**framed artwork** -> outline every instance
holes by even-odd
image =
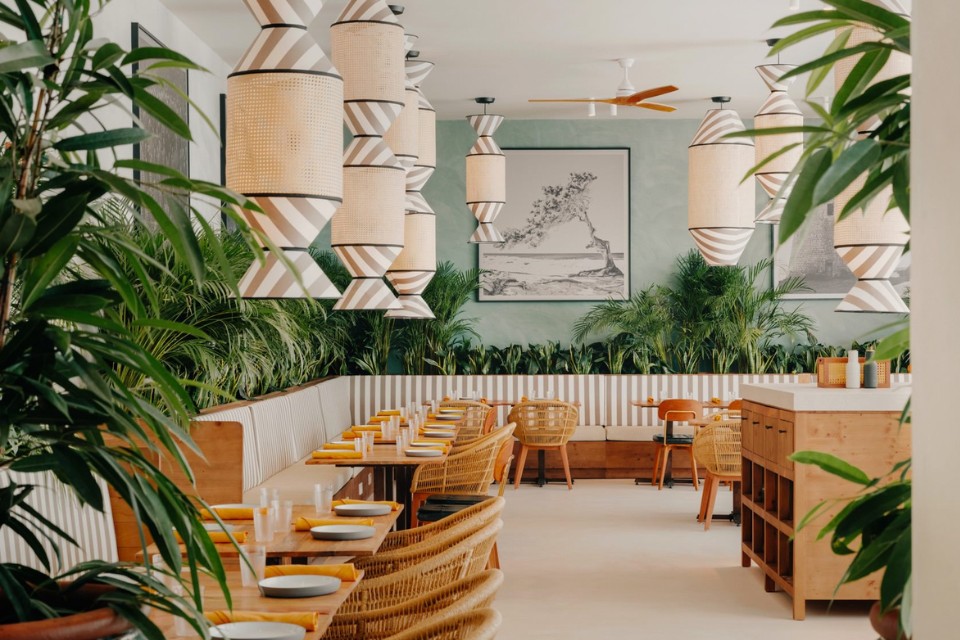
[[[480,301],[593,301],[628,298],[629,291],[630,148],[596,148],[590,149],[552,148],[548,149],[504,149],[507,165],[507,202],[495,223],[506,239],[502,244],[479,244]]]
[[[186,176],[190,175],[189,142],[163,126],[148,114],[134,108],[134,114],[143,128],[153,134],[150,138],[134,145],[133,157],[143,161],[170,166]],[[159,85],[152,88],[151,92],[185,121],[189,125],[189,77],[186,69],[170,68],[152,69],[151,74],[163,77],[176,88]],[[138,23],[132,23],[131,34],[132,48],[151,47],[163,47],[164,45]],[[148,181],[159,177],[135,171],[134,179],[138,181]],[[144,190],[161,202],[168,196],[146,186]],[[189,207],[188,196],[176,197],[182,207]],[[151,221],[148,216],[145,223],[150,225]]]
[[[774,260],[773,278],[775,286],[787,277],[796,276],[802,277],[810,291],[784,296],[788,299],[842,299],[856,282],[856,278],[834,250],[833,241],[834,211],[833,202],[817,208],[799,231],[785,243],[781,245],[777,240],[778,227],[771,226],[773,234]],[[899,294],[903,297],[909,293],[911,256],[908,252],[901,260],[896,273],[891,281]]]

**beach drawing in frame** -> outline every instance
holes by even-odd
[[[774,267],[773,271],[774,285],[791,276],[801,276],[809,290],[784,296],[788,299],[842,299],[856,283],[856,277],[842,261],[833,246],[834,207],[832,202],[817,208],[800,229],[784,245],[777,242],[778,226],[773,226]],[[902,257],[891,281],[901,297],[909,296],[911,256],[909,252]]]
[[[629,295],[630,150],[626,148],[588,149],[504,149],[507,166],[507,202],[496,222],[505,239],[504,243],[479,245],[479,266],[482,271],[478,300],[483,301],[595,301],[611,299],[626,299]]]

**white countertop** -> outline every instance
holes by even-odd
[[[814,384],[743,384],[739,387],[744,400],[792,411],[835,412],[898,412],[903,410],[911,394],[911,386],[906,384],[894,385],[887,389],[850,389],[820,388]]]

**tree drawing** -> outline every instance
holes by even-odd
[[[594,249],[603,255],[605,266],[599,269],[589,270],[574,274],[578,276],[623,276],[622,271],[614,264],[609,241],[597,236],[596,229],[589,216],[591,200],[590,188],[597,176],[590,172],[571,172],[567,184],[557,185],[547,185],[542,187],[543,196],[534,202],[523,228],[507,230],[504,234],[504,247],[510,247],[522,243],[536,248],[557,226],[576,220],[582,221],[586,226],[589,233],[589,242],[585,245],[585,249]]]

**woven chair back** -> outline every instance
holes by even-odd
[[[509,415],[509,421],[516,423],[516,436],[523,445],[538,447],[559,447],[565,445],[575,431],[578,420],[578,408],[571,404],[559,401],[529,401],[515,405]]]
[[[437,464],[421,465],[415,471],[411,486],[411,493],[429,492],[455,494],[469,494],[486,493],[493,481],[496,461],[504,441],[512,441],[515,425],[509,424],[474,441],[462,449],[456,448],[443,463]]]
[[[337,611],[345,613],[364,611],[396,605],[409,601],[462,578],[476,575],[484,571],[489,560],[491,550],[503,525],[502,520],[498,519],[489,523],[467,538],[435,554],[415,565],[381,577],[362,580],[348,599]]]
[[[695,459],[706,468],[709,473],[716,476],[737,477],[741,475],[742,460],[741,455],[741,422],[737,420],[722,420],[701,428],[695,437],[693,445]]]
[[[491,428],[496,415],[494,407],[479,402],[467,401],[451,401],[441,401],[440,406],[446,408],[463,408],[465,412],[456,441],[460,444],[474,440],[489,432],[488,423]]]
[[[424,622],[417,626],[399,634],[392,636],[390,640],[489,640],[495,638],[502,621],[501,615],[495,610],[490,608],[485,608],[468,613],[450,616],[441,614]]]

